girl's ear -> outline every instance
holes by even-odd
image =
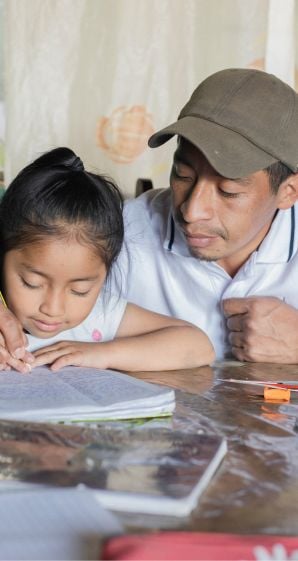
[[[282,209],[287,209],[293,206],[298,199],[298,173],[290,176],[280,185],[277,196],[278,198],[278,203],[277,208]]]

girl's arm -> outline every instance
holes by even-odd
[[[114,340],[100,343],[85,343],[64,341],[39,350],[35,352],[36,362],[33,366],[44,364],[51,364],[54,371],[64,366],[71,365],[131,371],[142,371],[169,370],[185,368],[192,368],[212,363],[215,357],[212,345],[206,334],[198,328],[188,323],[178,319],[154,313],[132,304],[128,304]]]
[[[126,369],[130,371],[143,370],[168,370],[184,368],[191,368],[209,364],[214,360],[215,356],[212,345],[207,335],[197,327],[185,321],[155,313],[135,305],[128,303],[115,339],[106,345],[112,345],[108,351],[114,355],[113,362],[117,360],[121,361],[125,360]]]

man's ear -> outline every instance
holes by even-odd
[[[293,206],[293,205],[298,199],[298,173],[290,176],[280,185],[277,196],[278,196],[278,203],[277,207],[280,209],[287,209]]]

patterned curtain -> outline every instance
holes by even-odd
[[[295,62],[297,51],[295,32],[297,25],[296,0],[162,0],[5,0],[0,0],[0,11],[5,1],[5,27],[6,157],[5,161],[6,183],[26,164],[42,152],[57,146],[67,145],[79,154],[88,168],[112,175],[128,196],[134,196],[136,178],[152,178],[155,188],[168,186],[168,176],[175,140],[156,150],[147,149],[147,139],[152,132],[176,119],[177,114],[197,84],[209,74],[226,67],[256,67],[272,71],[291,83],[295,84]],[[3,98],[3,89],[0,70],[0,104]],[[3,135],[0,105],[0,140]]]

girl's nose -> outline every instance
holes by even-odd
[[[59,291],[48,290],[40,306],[40,311],[46,315],[50,317],[61,317],[64,312],[64,294]]]

